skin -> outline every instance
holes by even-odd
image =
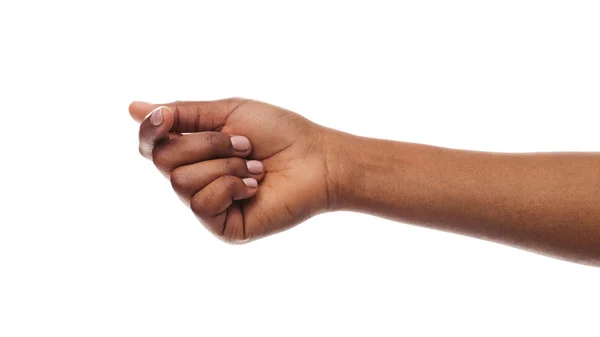
[[[175,191],[210,231],[226,242],[243,243],[287,229],[319,213],[340,210],[363,212],[394,220],[472,236],[583,264],[600,266],[600,188],[600,153],[542,153],[520,154],[475,152],[354,136],[318,125],[293,112],[258,101],[233,98],[224,100],[200,102],[179,102],[161,105],[135,102],[129,106],[130,115],[140,123],[140,151],[170,180]]]

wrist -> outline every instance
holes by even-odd
[[[363,164],[364,143],[367,139],[327,128],[324,148],[325,172],[327,188],[327,211],[351,210],[356,201],[359,197],[359,192],[364,191],[365,171]]]
[[[385,140],[362,137],[331,130],[328,137],[326,154],[328,190],[328,211],[345,210],[363,212],[374,214],[384,214],[391,208],[404,208],[416,194],[415,186],[429,186],[429,177],[422,172],[427,170],[427,163],[433,165],[443,149],[423,145]]]

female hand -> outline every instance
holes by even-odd
[[[128,109],[133,118],[139,121],[143,119],[140,126],[140,152],[154,163],[170,180],[175,191],[188,204],[201,222],[214,234],[226,242],[241,243],[287,229],[312,216],[328,209],[331,179],[329,172],[326,147],[329,130],[314,123],[293,112],[261,102],[237,98],[200,102],[178,102],[161,105],[133,102]]]

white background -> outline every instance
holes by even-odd
[[[351,213],[322,214],[285,233],[242,246],[225,245],[211,236],[173,194],[167,181],[137,153],[137,128],[126,111],[130,100],[160,102],[245,96],[286,107],[322,124],[356,134],[459,148],[496,151],[600,151],[597,117],[600,110],[600,4],[596,1],[518,1],[295,2],[213,1],[173,2],[3,1],[0,5],[0,82],[2,143],[0,196],[0,336],[280,336],[347,335],[380,336],[600,336],[600,270],[543,257],[504,246]]]

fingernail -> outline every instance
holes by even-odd
[[[243,181],[246,186],[252,188],[256,188],[258,185],[258,183],[256,179],[252,178],[244,178]]]
[[[163,107],[159,107],[157,108],[151,112],[150,119],[151,124],[155,126],[159,126],[162,124],[163,120],[163,116],[162,111]]]
[[[234,149],[241,152],[246,151],[250,148],[250,142],[247,137],[241,136],[235,136],[231,137],[231,142]]]
[[[247,161],[246,163],[248,170],[251,174],[258,174],[262,173],[264,168],[262,163],[259,161],[253,160],[249,160],[251,161]]]

